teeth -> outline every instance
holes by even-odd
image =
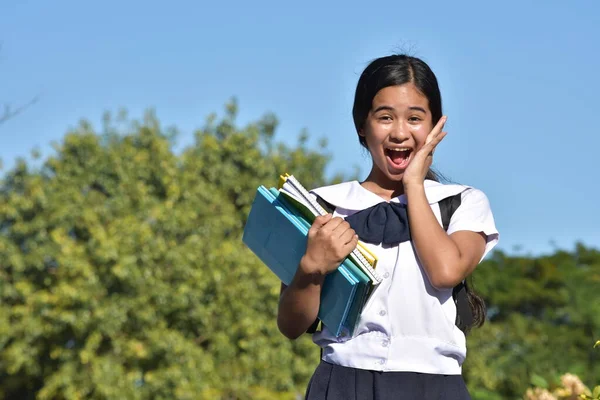
[[[411,150],[407,148],[406,148],[388,148],[388,150],[398,152],[406,152]]]

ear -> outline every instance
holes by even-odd
[[[364,131],[361,129],[358,131],[358,135],[362,137],[365,137]]]

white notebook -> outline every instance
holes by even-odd
[[[315,216],[325,215],[329,213],[320,205],[294,176],[285,174],[287,175],[281,177],[279,191],[298,205],[301,212],[303,207]],[[374,285],[381,283],[382,279],[375,269],[377,260],[375,256],[367,250],[365,246],[359,241],[357,248],[353,250],[349,257],[371,280]]]

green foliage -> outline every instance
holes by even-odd
[[[277,118],[270,114],[242,128],[236,125],[237,104],[232,101],[223,117],[210,116],[205,126],[195,133],[194,142],[180,152],[174,152],[177,130],[162,127],[151,112],[141,121],[128,121],[123,112],[114,120],[107,114],[101,133],[84,121],[57,144],[54,155],[36,163],[38,170],[22,159],[0,182],[0,399],[294,399],[303,392],[320,354],[308,336],[291,342],[278,332],[275,319],[280,282],[241,242],[241,233],[258,185],[275,185],[280,173],[291,172],[311,188],[349,177],[323,178],[328,159],[322,148],[310,149],[305,131],[293,146],[275,141]],[[559,251],[547,257],[512,257],[498,251],[477,269],[473,282],[488,304],[488,322],[469,336],[465,375],[474,400],[520,399],[531,384],[557,388],[566,372],[577,374],[585,382],[594,383],[600,373],[599,352],[589,345],[600,336],[600,303],[597,290],[600,279],[600,252],[580,245],[572,252]]]
[[[477,268],[473,278],[476,289],[485,298],[488,309],[488,320],[483,327],[474,331],[468,338],[469,353],[465,367],[465,375],[469,386],[483,392],[498,394],[503,398],[520,398],[531,384],[543,388],[556,385],[565,372],[576,374],[585,382],[595,383],[600,375],[600,355],[588,344],[600,334],[600,298],[597,293],[600,280],[600,252],[578,245],[573,253],[559,251],[549,256],[539,257],[510,257],[498,251],[492,257]],[[485,394],[473,398],[486,399]]]
[[[0,350],[0,397],[7,399],[125,399],[272,398],[273,392],[300,394],[319,356],[307,337],[293,343],[279,334],[275,321],[279,282],[240,242],[244,222],[258,184],[275,184],[279,174],[290,170],[310,186],[322,185],[327,156],[306,148],[304,138],[294,148],[273,141],[277,120],[271,114],[243,128],[235,127],[236,104],[232,101],[221,121],[212,116],[204,128],[195,132],[195,143],[177,154],[173,151],[174,131],[164,130],[150,112],[142,122],[113,121],[107,115],[103,133],[96,133],[86,121],[68,134],[40,170],[33,170],[22,160],[0,183]]]

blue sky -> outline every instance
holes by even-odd
[[[365,176],[371,163],[357,143],[351,117],[352,98],[358,75],[372,58],[405,49],[427,61],[439,78],[449,134],[436,150],[435,166],[454,181],[476,186],[488,194],[501,235],[500,248],[511,253],[549,253],[556,247],[571,250],[577,240],[600,249],[600,213],[596,205],[600,190],[598,183],[600,134],[595,116],[600,108],[600,1],[581,1],[425,2],[379,1],[368,7],[364,1],[295,2],[255,1],[120,1],[86,2],[78,1],[4,0],[0,1],[0,103],[20,104],[39,94],[40,101],[0,127],[0,157],[7,169],[17,156],[27,156],[34,147],[48,155],[51,145],[82,118],[99,122],[103,112],[127,108],[132,117],[140,117],[146,108],[154,108],[164,125],[177,125],[181,131],[180,143],[185,144],[210,112],[222,113],[224,103],[236,96],[240,105],[239,123],[251,122],[271,110],[281,121],[276,138],[293,142],[305,127],[315,141],[326,136],[334,158],[327,172],[351,171],[356,164]]]

